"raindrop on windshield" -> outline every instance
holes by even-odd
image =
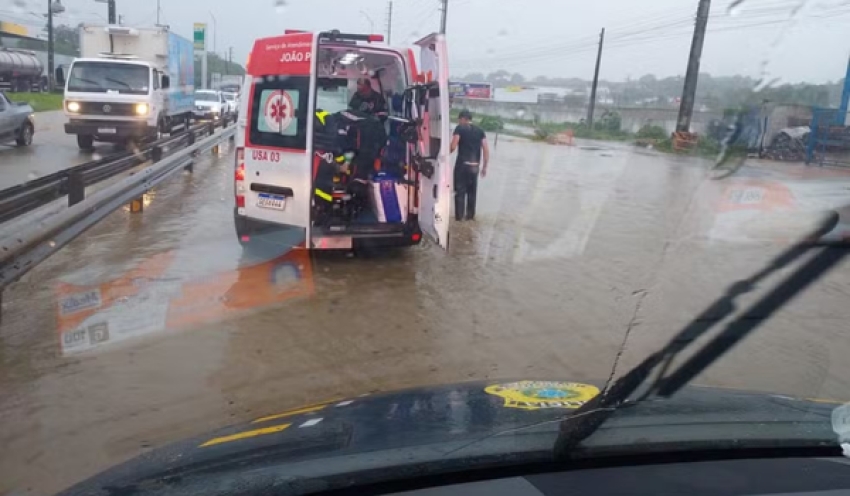
[[[509,36],[509,33],[507,29],[503,28],[499,30],[497,34],[498,37],[505,37]]]
[[[12,4],[14,9],[18,11],[22,11],[26,9],[27,6],[25,0],[13,0]]]
[[[486,52],[487,56],[492,58],[493,57],[494,57],[496,52],[494,48],[490,47],[489,47]]]
[[[516,116],[521,119],[525,116],[526,112],[524,109],[520,109],[516,111]]]
[[[285,12],[287,5],[287,1],[285,0],[274,0],[274,6],[278,14]]]
[[[735,0],[731,2],[727,8],[727,14],[733,16],[737,16],[741,11],[741,6],[745,0]]]

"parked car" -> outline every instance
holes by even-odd
[[[14,141],[17,146],[28,146],[32,144],[35,128],[34,124],[33,109],[28,103],[19,103],[10,101],[5,94],[0,93],[0,143],[10,143]]]

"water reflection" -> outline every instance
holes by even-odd
[[[192,278],[174,277],[171,269],[175,259],[175,251],[166,252],[150,257],[117,279],[90,286],[82,286],[60,282],[56,286],[58,331],[62,355],[78,353],[159,332],[180,330],[236,317],[242,313],[314,294],[312,266],[307,251],[294,250],[266,261],[241,264],[238,268]]]

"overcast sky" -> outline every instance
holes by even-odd
[[[606,43],[601,72],[602,79],[622,80],[652,73],[659,77],[684,74],[698,0],[449,0],[448,31],[451,69],[456,74],[504,69],[531,77],[539,75],[591,78],[600,28],[606,27]],[[765,70],[769,79],[780,78],[784,82],[837,80],[845,75],[850,46],[850,0],[746,0],[733,12],[727,12],[731,0],[713,0],[701,71],[719,75],[738,74],[759,77]],[[194,21],[210,23],[210,50],[215,37],[217,52],[224,54],[232,45],[235,60],[243,62],[255,38],[277,34],[288,28],[312,30],[327,29],[361,32],[386,30],[388,0],[161,0],[162,20],[180,34],[190,38]],[[393,0],[393,44],[407,43],[440,27],[440,0]],[[30,12],[46,10],[47,0],[0,0],[0,19],[37,26],[40,18]],[[107,5],[90,0],[62,0],[67,9],[58,22],[105,22]],[[117,0],[119,13],[124,15],[126,25],[150,26],[156,22],[156,0]]]

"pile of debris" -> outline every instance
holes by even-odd
[[[804,161],[806,154],[806,148],[809,137],[810,128],[807,126],[801,126],[782,129],[772,140],[769,146],[764,150],[763,155],[766,158],[781,161]]]

